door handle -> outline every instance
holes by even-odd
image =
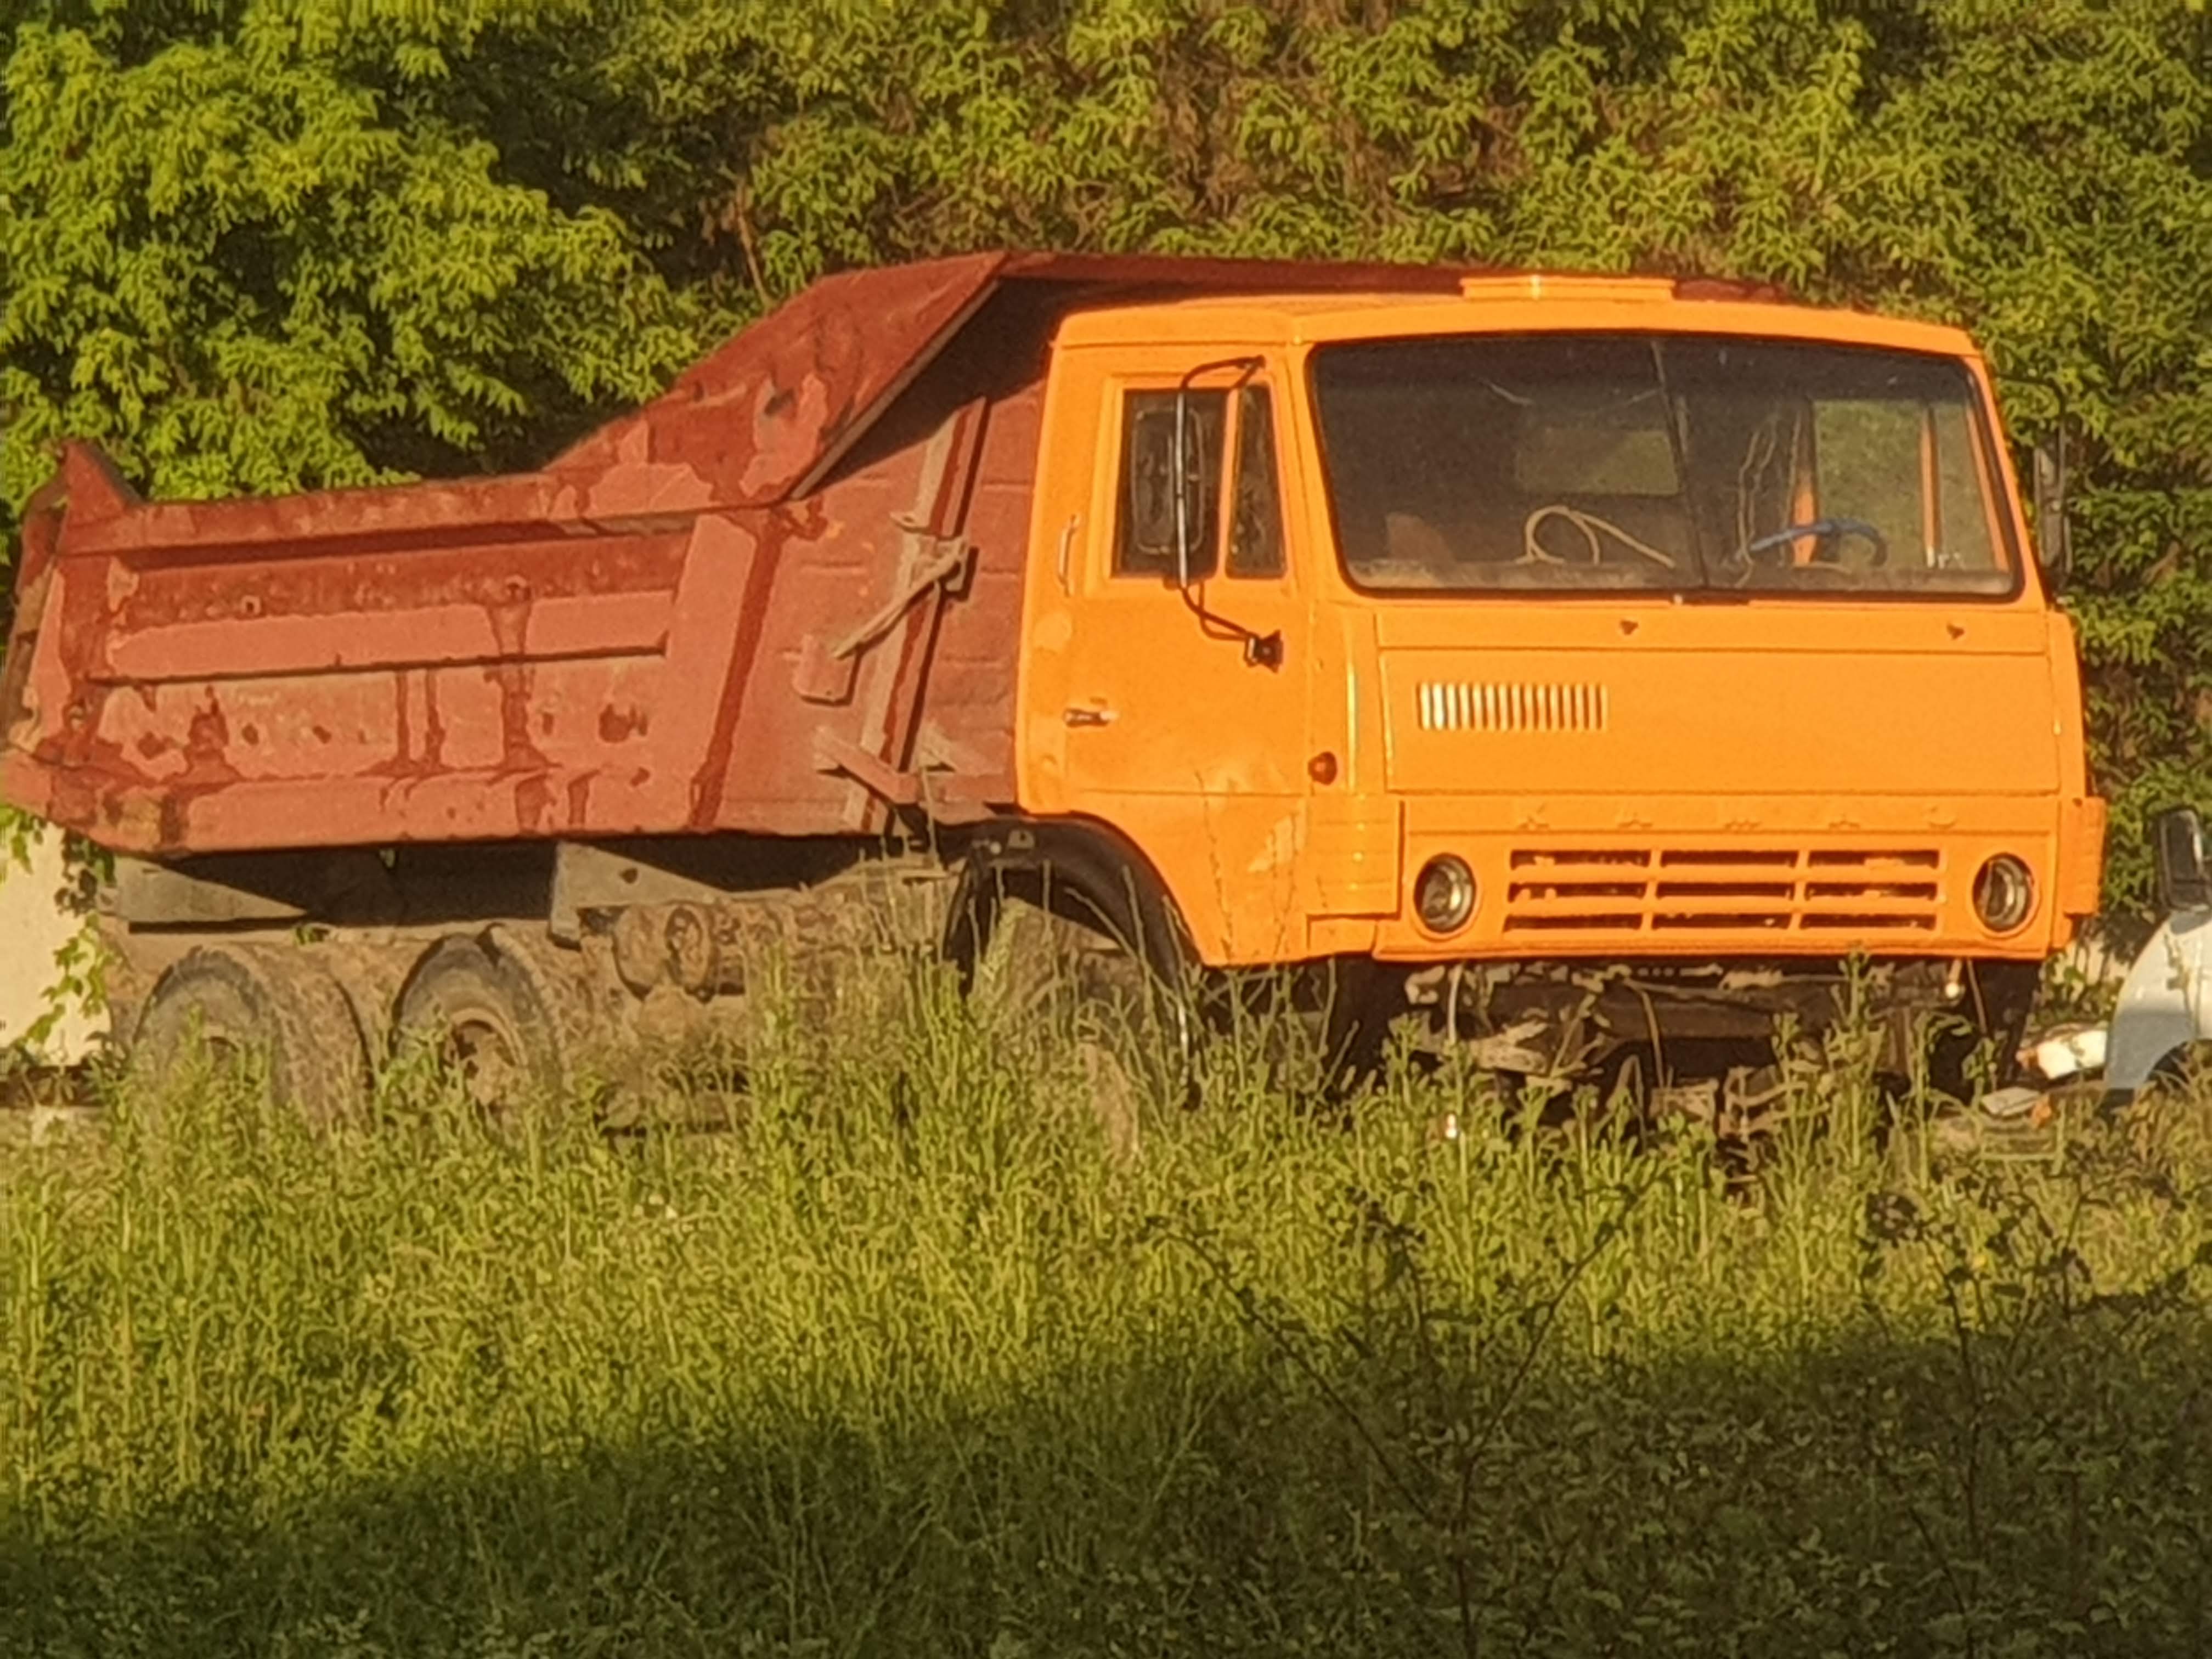
[[[1072,707],[1064,709],[1063,717],[1065,724],[1071,727],[1101,727],[1110,724],[1118,717],[1115,710],[1103,707]]]

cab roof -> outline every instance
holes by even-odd
[[[1620,277],[1532,272],[1467,276],[1449,294],[1397,291],[1216,294],[1139,306],[1097,306],[1070,313],[1056,336],[1061,347],[1206,341],[1226,345],[1299,346],[1326,342],[1415,336],[1577,331],[1713,333],[1820,341],[1957,356],[1976,355],[1970,336],[1954,327],[1850,310],[1803,305],[1750,285],[1688,284],[1662,277]]]

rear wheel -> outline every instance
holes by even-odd
[[[564,962],[506,929],[495,928],[480,935],[451,934],[434,944],[417,962],[398,995],[393,1024],[401,1041],[424,1043],[460,1077],[472,1103],[489,1115],[511,1112],[533,1095],[560,1093],[574,1080],[572,1048],[583,998]]]
[[[230,1068],[263,1064],[272,1097],[319,1122],[340,1121],[361,1112],[368,1093],[367,1058],[358,1024],[348,999],[335,978],[295,945],[225,945],[195,948],[161,974],[143,1003],[131,1043],[133,1064],[157,1073],[182,1063],[196,1042],[219,1067]]]

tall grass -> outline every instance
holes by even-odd
[[[2212,1424],[2206,1421],[2204,1146],[2191,1114],[2076,1132],[2051,1155],[2017,1162],[1944,1151],[1910,1120],[1878,1140],[1871,1094],[1847,1060],[1798,1079],[1800,1117],[1747,1184],[1691,1131],[1632,1144],[1595,1114],[1550,1127],[1474,1079],[1401,1067],[1349,1116],[1267,1093],[1249,1054],[1220,1067],[1199,1111],[1153,1113],[1133,1157],[1114,1150],[1090,1109],[1079,1058],[1048,1032],[994,1026],[922,981],[831,1018],[775,1023],[735,1131],[603,1133],[555,1106],[487,1130],[418,1068],[387,1079],[377,1128],[320,1133],[270,1110],[250,1087],[198,1073],[121,1088],[107,1128],[0,1157],[0,1651],[10,1655],[702,1655],[2193,1653],[2212,1650]]]

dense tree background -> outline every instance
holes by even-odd
[[[2002,370],[2060,382],[2090,435],[2070,598],[2092,659],[2100,783],[2118,800],[2112,902],[2124,910],[2146,902],[2139,823],[2145,806],[2212,794],[2212,24],[2197,0],[0,0],[0,520],[36,485],[61,434],[95,436],[150,490],[184,495],[279,489],[517,465],[654,386],[715,336],[827,269],[988,244],[1430,258],[1726,273],[1778,280],[1804,295],[1966,322]],[[2025,396],[2008,410],[2018,436],[2033,438],[2050,411]]]

